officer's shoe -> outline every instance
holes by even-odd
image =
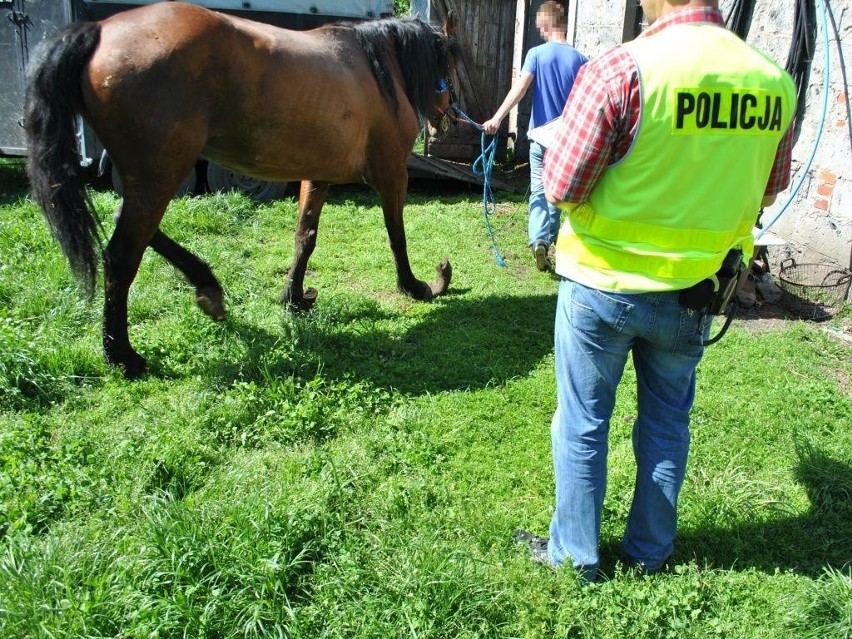
[[[514,543],[521,545],[526,546],[531,559],[539,563],[550,565],[548,554],[548,539],[544,537],[540,537],[522,529],[516,529],[512,534],[512,539]]]
[[[548,254],[548,245],[545,243],[540,241],[533,244],[532,250],[537,269],[543,272],[550,271],[552,266]]]

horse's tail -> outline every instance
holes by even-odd
[[[28,154],[27,171],[34,198],[40,206],[74,273],[82,282],[90,295],[93,291],[101,248],[101,227],[93,211],[92,203],[86,190],[86,180],[80,161],[77,134],[77,118],[83,107],[81,80],[84,68],[100,41],[100,26],[92,21],[71,24],[40,44],[35,52],[28,68],[24,119]]]

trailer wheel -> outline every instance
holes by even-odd
[[[260,202],[267,202],[279,199],[284,196],[288,186],[288,182],[278,182],[261,180],[240,174],[225,168],[210,161],[207,167],[207,181],[210,191],[222,191],[237,190],[244,193],[254,200]]]
[[[194,167],[179,185],[176,191],[175,197],[179,197],[193,194],[196,190],[198,181],[196,169]],[[123,188],[120,176],[114,164],[110,163],[110,171],[112,187],[115,192],[119,197],[123,197]]]

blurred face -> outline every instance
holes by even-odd
[[[560,14],[548,7],[542,7],[536,14],[535,24],[540,34],[545,41],[549,41],[551,36],[559,30],[565,31],[558,23],[560,18]]]
[[[546,39],[549,32],[549,21],[547,17],[542,14],[536,15],[536,25],[542,38]]]

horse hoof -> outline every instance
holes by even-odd
[[[225,311],[222,296],[222,291],[214,287],[205,287],[197,290],[195,301],[198,307],[207,315],[217,321],[222,321],[225,317]]]
[[[107,361],[111,364],[119,368],[125,379],[130,380],[138,379],[144,375],[147,365],[146,359],[134,352],[128,357],[121,361]]]
[[[437,277],[430,287],[431,292],[434,298],[435,297],[445,294],[449,287],[452,277],[452,267],[448,259],[445,259],[436,266]]]
[[[316,301],[318,294],[317,290],[313,288],[309,288],[305,290],[301,304],[301,310],[310,310],[314,305]]]
[[[126,380],[135,380],[141,378],[145,374],[146,368],[146,364],[144,359],[141,364],[127,365],[123,368],[123,374]]]
[[[287,307],[296,312],[303,312],[308,311],[314,306],[318,294],[316,289],[308,288],[303,293],[301,297],[297,299],[291,297],[286,290],[282,297],[282,303]]]
[[[418,301],[431,301],[434,296],[431,286],[427,283],[416,279],[414,287],[407,289],[400,287],[400,290],[405,294]]]
[[[317,289],[309,288],[304,291],[302,298],[294,305],[293,305],[298,312],[305,312],[311,310],[316,302],[317,294]]]

